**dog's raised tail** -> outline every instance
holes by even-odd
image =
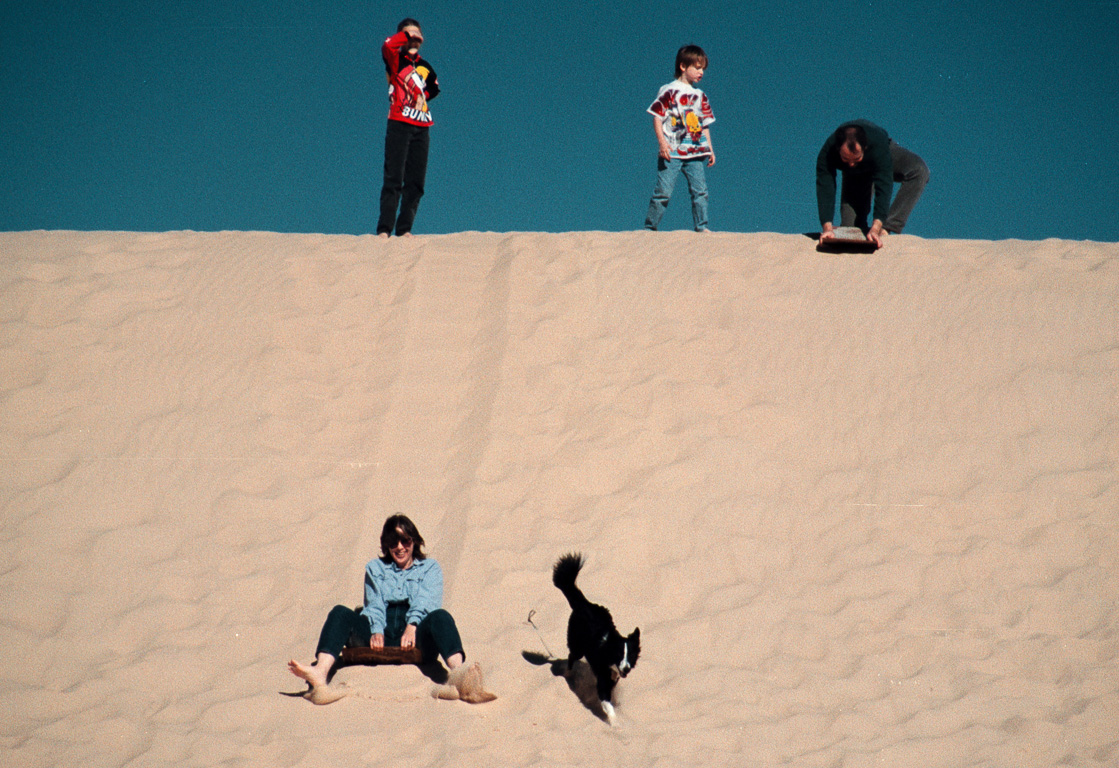
[[[582,555],[578,553],[570,553],[562,556],[555,564],[553,570],[553,583],[565,596],[571,605],[585,600],[581,592],[577,587],[575,582],[585,562]]]

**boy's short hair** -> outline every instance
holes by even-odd
[[[681,47],[678,51],[676,56],[674,77],[679,77],[681,72],[688,67],[702,62],[704,68],[706,69],[708,62],[708,58],[705,52],[699,45],[689,44]]]
[[[414,19],[410,18],[404,18],[397,26],[397,32],[403,31],[406,27],[413,26],[422,29],[420,23]]]

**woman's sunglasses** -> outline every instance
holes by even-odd
[[[387,535],[383,543],[388,549],[392,549],[399,545],[400,545],[406,548],[413,546],[413,539],[409,536],[397,533],[392,533]]]

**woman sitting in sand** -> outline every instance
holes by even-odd
[[[465,655],[454,619],[442,606],[443,576],[439,563],[423,554],[424,541],[413,522],[405,515],[393,515],[386,520],[380,538],[382,557],[371,560],[366,566],[364,607],[361,612],[339,604],[330,611],[320,634],[315,662],[308,666],[289,660],[289,671],[309,684],[308,699],[316,703],[328,703],[342,697],[344,693],[331,690],[328,685],[330,673],[344,647],[367,647],[377,649],[388,647],[420,648],[425,662],[441,656],[451,672],[448,685],[435,690],[439,698],[459,698],[469,701],[486,701],[494,697],[483,692],[480,666],[476,662],[468,669],[463,667]]]

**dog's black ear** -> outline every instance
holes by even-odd
[[[630,640],[635,641],[639,641],[640,635],[640,629],[636,627],[629,637]]]

